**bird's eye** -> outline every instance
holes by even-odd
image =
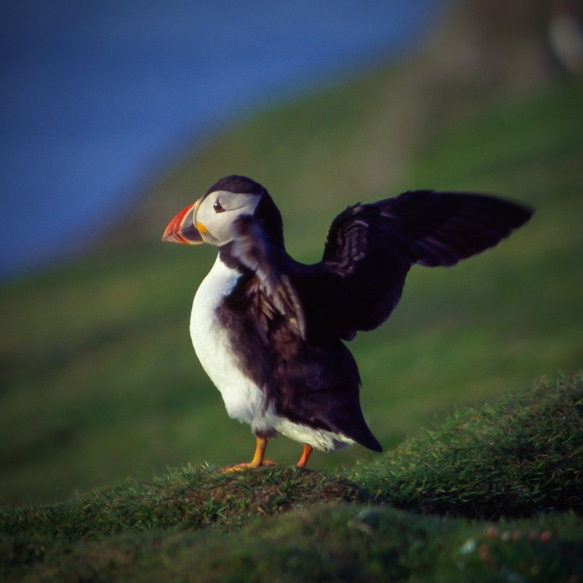
[[[217,213],[223,212],[225,210],[219,201],[218,200],[213,203],[213,210]]]

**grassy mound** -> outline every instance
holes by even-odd
[[[555,382],[543,382],[531,391],[505,396],[495,403],[458,412],[434,430],[428,430],[410,439],[379,461],[357,464],[349,475],[354,481],[366,484],[374,499],[418,511],[490,519],[502,516],[516,517],[551,511],[574,511],[583,515],[583,377],[578,375]]]
[[[133,482],[89,494],[78,495],[58,504],[3,509],[0,515],[0,547],[4,577],[16,581],[26,574],[31,581],[122,580],[156,581],[163,577],[197,581],[284,581],[305,580],[370,581],[404,581],[414,577],[441,580],[476,577],[480,580],[567,580],[583,573],[580,543],[583,538],[581,477],[583,470],[583,375],[553,382],[543,382],[531,391],[510,395],[490,405],[457,413],[433,431],[424,431],[374,463],[362,463],[347,472],[334,475],[291,468],[272,467],[226,474],[209,467],[172,471],[150,483]],[[470,521],[460,515],[490,519]]]
[[[109,489],[72,497],[68,501],[47,506],[23,507],[19,510],[6,512],[3,516],[3,532],[28,536],[44,536],[68,542],[84,539],[97,539],[130,530],[137,531],[172,528],[194,530],[213,526],[230,527],[240,526],[251,517],[283,513],[292,508],[323,502],[355,501],[361,496],[357,487],[346,480],[312,472],[280,467],[266,467],[259,470],[223,473],[216,468],[187,468],[172,471],[152,482],[131,482]]]

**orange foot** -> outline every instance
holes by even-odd
[[[265,466],[272,466],[277,465],[272,461],[264,459],[260,464],[254,463],[254,461],[249,462],[245,462],[221,468],[220,472],[227,472],[240,471],[251,468],[255,468]]]
[[[223,468],[219,471],[223,472],[240,471],[249,468],[255,468],[267,465],[276,465],[275,463],[264,458],[268,440],[267,438],[260,437],[256,437],[256,449],[253,458],[250,462],[246,462]]]

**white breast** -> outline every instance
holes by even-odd
[[[229,344],[227,333],[221,326],[215,311],[224,297],[230,293],[235,285],[240,274],[226,266],[218,257],[213,266],[195,294],[190,321],[190,333],[194,348],[204,370],[221,393],[229,416],[252,425],[252,428],[262,431],[271,429],[264,417],[264,394],[251,379],[244,375],[238,362]]]

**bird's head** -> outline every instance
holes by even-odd
[[[260,220],[267,234],[274,243],[283,243],[283,239],[281,217],[266,189],[258,183],[243,176],[231,175],[221,179],[211,186],[201,198],[181,211],[169,222],[162,236],[162,241],[189,244],[208,243],[219,247],[229,243],[235,238],[234,223],[243,216],[254,216]]]

